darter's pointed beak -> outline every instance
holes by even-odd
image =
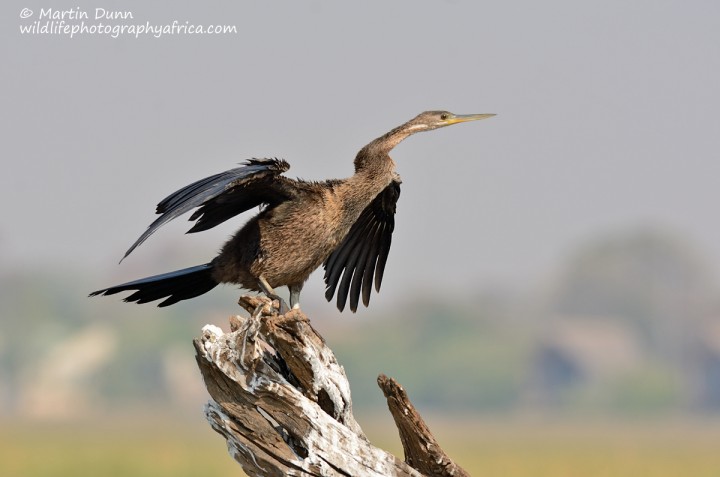
[[[445,120],[446,125],[450,125],[459,123],[463,122],[474,121],[489,118],[494,116],[497,114],[469,114],[467,115],[453,115]]]

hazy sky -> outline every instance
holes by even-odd
[[[384,288],[399,293],[437,281],[441,288],[467,290],[493,282],[535,280],[550,272],[575,246],[605,232],[647,225],[668,228],[696,245],[716,269],[720,263],[720,186],[720,3],[709,1],[454,1],[284,2],[216,1],[109,2],[12,0],[3,3],[0,27],[2,63],[2,141],[0,260],[4,266],[36,266],[42,262],[93,270],[99,286],[188,266],[210,259],[228,234],[246,219],[191,237],[181,235],[190,226],[183,220],[162,229],[119,267],[116,261],[153,218],[154,205],[170,192],[197,179],[229,168],[249,157],[281,156],[293,165],[288,175],[314,179],[350,176],[355,152],[370,140],[426,109],[447,109],[457,113],[498,113],[495,118],[410,137],[392,153],[404,182]],[[94,16],[96,6],[131,11],[133,20],[105,20],[105,24],[224,24],[237,26],[236,35],[76,36],[19,34],[19,25],[31,25],[43,8],[77,8]],[[156,257],[181,249],[159,270]],[[322,280],[315,274],[308,289],[320,290]],[[20,19],[22,8],[33,10],[34,17]]]

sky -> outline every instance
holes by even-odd
[[[35,269],[45,266],[89,272],[99,287],[209,261],[226,238],[246,220],[246,215],[201,235],[183,236],[190,224],[181,219],[163,228],[118,266],[121,255],[153,219],[155,204],[169,193],[197,179],[231,168],[249,157],[282,157],[292,164],[288,176],[318,179],[351,176],[354,154],[366,143],[424,110],[443,109],[458,113],[497,113],[495,118],[416,135],[399,145],[392,153],[403,181],[392,248],[382,292],[390,297],[425,289],[465,293],[498,283],[531,284],[553,273],[579,245],[613,231],[653,226],[683,237],[703,254],[710,268],[720,269],[720,225],[715,208],[720,201],[720,54],[720,3],[707,1],[434,1],[353,2],[141,1],[110,2],[4,1],[0,23],[0,122],[3,173],[0,178],[3,219],[0,223],[0,259],[1,267]],[[88,12],[87,24],[137,25],[235,25],[236,33],[220,35],[80,35],[21,34],[48,8]],[[132,19],[93,19],[97,7],[130,12]],[[322,294],[321,276],[314,274],[304,293]]]

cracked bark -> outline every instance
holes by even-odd
[[[381,375],[378,379],[398,428],[405,453],[405,462],[385,451],[371,445],[353,416],[349,384],[344,371],[323,339],[311,326],[307,317],[300,310],[293,310],[284,315],[277,315],[266,298],[243,296],[238,303],[256,317],[232,317],[230,323],[231,333],[224,333],[215,326],[205,325],[201,338],[194,340],[197,362],[212,400],[205,407],[206,417],[212,427],[226,439],[229,452],[249,476],[433,476],[468,475],[445,455],[400,386],[393,380]]]

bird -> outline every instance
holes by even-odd
[[[272,300],[278,300],[280,313],[299,308],[300,292],[311,273],[322,265],[325,270],[326,299],[331,302],[337,292],[337,308],[341,313],[348,303],[351,311],[356,313],[360,299],[367,308],[373,286],[379,292],[391,244],[401,180],[389,152],[409,135],[465,122],[486,119],[496,114],[472,114],[458,115],[445,111],[426,111],[375,139],[360,149],[354,160],[354,173],[350,178],[315,181],[288,178],[284,174],[291,167],[285,160],[276,158],[250,159],[235,168],[196,181],[174,192],[158,203],[155,213],[160,215],[126,251],[123,260],[165,223],[195,208],[188,220],[195,222],[187,233],[204,231],[257,206],[260,210],[224,243],[218,255],[208,263],[149,277],[94,291],[89,296],[110,295],[126,291],[134,291],[123,301],[141,304],[163,299],[158,306],[163,307],[204,294],[220,284],[235,284],[247,290],[263,293]],[[275,290],[280,285],[289,288],[289,307]]]

